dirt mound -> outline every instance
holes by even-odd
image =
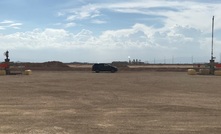
[[[59,71],[62,70],[60,71],[67,70],[72,70],[72,68],[71,68],[67,65],[66,64],[59,61],[47,61],[49,62],[39,63],[14,63],[21,66],[25,66],[26,69],[37,70],[48,70],[57,71],[55,70]]]
[[[55,67],[68,68],[69,66],[61,62],[57,61],[50,61],[48,62],[41,63],[45,66],[48,67]]]

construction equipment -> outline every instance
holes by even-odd
[[[22,66],[13,65],[13,62],[10,62],[9,55],[9,51],[7,50],[4,54],[6,57],[4,62],[0,63],[0,70],[3,70],[4,71],[6,75],[11,75],[22,74],[24,72],[24,68],[26,67]]]
[[[215,62],[215,57],[212,55],[214,54],[213,50],[214,44],[213,45],[214,41],[213,43],[214,33],[214,15],[212,18],[212,36],[211,51],[211,58],[209,62],[209,63],[204,64],[202,68],[200,64],[198,64],[198,69],[196,66],[195,69],[200,71],[198,72],[200,73],[193,73],[194,71],[190,69],[188,70],[188,74],[192,74],[190,75],[194,74],[209,75],[209,74],[212,75],[221,75],[221,63],[219,63]]]
[[[4,54],[6,57],[5,62],[1,63],[0,64],[0,68],[1,70],[5,70],[7,76],[8,75],[10,74],[10,62],[9,55],[9,51],[7,50]]]

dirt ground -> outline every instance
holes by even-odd
[[[129,72],[107,73],[99,73],[68,71],[37,71],[29,76],[24,75],[6,76],[0,76],[0,133],[3,134],[148,134],[219,134],[221,131],[221,77],[217,76],[187,75],[186,72]]]

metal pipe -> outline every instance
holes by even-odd
[[[214,17],[213,15],[212,22],[212,41],[211,54],[211,60],[213,60],[214,59],[213,54],[213,44],[214,30]]]

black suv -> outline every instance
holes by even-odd
[[[119,70],[115,67],[108,64],[100,63],[98,64],[94,64],[92,67],[92,71],[96,71],[94,72],[99,73],[101,71],[109,71],[113,73]]]

